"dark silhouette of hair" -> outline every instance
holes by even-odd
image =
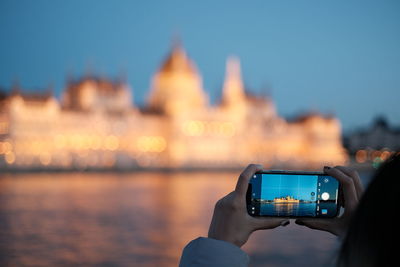
[[[398,244],[400,241],[400,225],[398,220],[400,212],[400,153],[397,153],[382,164],[375,174],[372,180],[361,199],[358,207],[351,220],[347,234],[341,247],[338,259],[338,266],[393,266],[399,264],[399,248]]]

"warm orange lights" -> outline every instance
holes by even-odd
[[[381,151],[377,150],[373,151],[370,153],[370,158],[372,161],[377,158],[380,158],[381,154]]]
[[[59,149],[63,149],[66,145],[67,144],[67,140],[65,136],[60,134],[59,134],[54,137],[54,142],[55,148]]]
[[[112,151],[114,151],[118,149],[119,147],[119,140],[116,136],[112,135],[108,135],[104,140],[104,145],[105,149]]]
[[[395,152],[387,150],[388,149],[376,150],[367,149],[363,150],[358,150],[355,154],[355,159],[357,163],[365,163],[369,161],[372,162],[382,162],[388,159]]]
[[[44,152],[40,154],[39,159],[41,164],[45,166],[49,165],[50,164],[52,159],[51,154],[47,152]]]
[[[68,168],[72,164],[76,165],[80,168],[90,166],[107,167],[111,167],[115,165],[116,161],[115,153],[132,153],[141,157],[141,164],[144,160],[148,160],[146,154],[150,155],[156,153],[160,153],[166,150],[167,144],[165,137],[157,135],[150,135],[140,136],[130,145],[130,138],[125,136],[109,135],[104,136],[92,134],[76,134],[56,134],[49,143],[42,140],[28,139],[22,140],[14,145],[9,141],[0,142],[0,154],[4,156],[4,161],[9,165],[15,164],[23,166],[35,165],[39,164],[43,166],[60,165]],[[72,158],[79,159],[73,162]],[[18,153],[18,161],[16,156]]]
[[[75,134],[69,135],[65,135],[59,134],[54,137],[54,147],[61,150],[63,149],[86,150],[92,149],[93,150],[97,150],[102,149],[106,150],[115,151],[120,148],[120,138],[114,135],[102,136],[95,135],[93,134],[89,135]]]
[[[380,156],[381,160],[384,161],[388,159],[392,154],[392,152],[390,152],[386,150],[382,152]]]
[[[139,151],[144,152],[154,152],[159,153],[165,150],[167,145],[165,140],[163,137],[159,136],[142,136],[138,138],[137,143],[137,147]]]
[[[365,150],[358,150],[355,155],[355,158],[358,163],[362,163],[366,162],[366,161],[368,157],[368,152]]]
[[[101,148],[102,141],[101,137],[96,135],[92,135],[90,139],[91,143],[90,144],[90,148],[93,150],[97,150]]]
[[[235,133],[235,128],[233,124],[234,123],[228,122],[224,122],[220,127],[221,131],[226,137],[230,137],[234,135]]]
[[[1,122],[0,120],[0,134],[7,134],[8,132],[8,123],[6,122]]]
[[[11,151],[12,151],[13,147],[14,146],[10,143],[12,142],[7,141],[3,142],[0,141],[0,155],[2,154],[6,154]]]
[[[186,135],[193,136],[199,136],[203,134],[204,130],[204,125],[202,122],[198,121],[189,121],[183,124],[183,131]]]
[[[182,126],[182,130],[185,135],[191,136],[214,135],[226,137],[232,137],[235,133],[235,128],[232,122],[207,121],[204,121],[193,120],[185,122]]]
[[[16,158],[14,153],[12,152],[7,152],[5,155],[5,160],[7,164],[12,164],[14,163]]]

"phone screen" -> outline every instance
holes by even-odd
[[[250,181],[247,197],[247,208],[250,215],[255,216],[292,217],[334,217],[338,215],[339,207],[338,203],[339,183],[335,178],[321,173],[303,174],[305,173],[271,173],[265,172],[254,174]]]

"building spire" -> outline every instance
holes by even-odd
[[[173,50],[178,49],[183,49],[183,45],[182,40],[179,34],[178,33],[174,33],[172,37],[172,46]]]
[[[245,97],[244,86],[242,81],[240,64],[239,57],[232,56],[228,58],[226,66],[226,72],[224,84],[223,89],[223,104],[228,105],[237,105],[243,103]]]

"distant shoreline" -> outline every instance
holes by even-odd
[[[81,168],[77,167],[73,168],[59,168],[55,167],[35,168],[18,168],[11,166],[0,166],[0,173],[2,174],[47,173],[72,173],[77,172],[100,173],[108,173],[106,172],[116,173],[157,172],[173,173],[186,172],[227,172],[236,173],[242,171],[246,166],[241,166],[212,167],[175,167],[177,168],[169,167],[161,167],[157,168],[151,167],[141,167],[137,166],[129,167],[96,168]],[[274,170],[296,170],[309,171],[322,170],[322,165],[320,168],[312,167],[294,168],[289,165],[285,166],[270,166],[265,169]],[[375,170],[371,164],[363,163],[365,164],[359,164],[351,161],[347,166],[358,171],[371,171]]]

